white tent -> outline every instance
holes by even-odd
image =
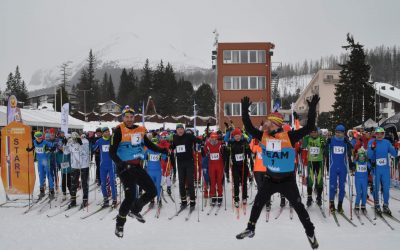
[[[378,124],[370,118],[368,120],[364,122],[364,128],[374,128],[378,127]],[[363,126],[363,124],[360,125],[355,128],[362,128]]]
[[[49,127],[60,128],[61,117],[61,113],[52,111],[44,110],[37,110],[21,109],[21,114],[24,125],[25,124],[36,127]],[[73,117],[69,115],[69,129],[84,129],[84,122]],[[0,106],[0,127],[3,127],[7,125],[7,106]]]

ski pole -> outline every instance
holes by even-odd
[[[28,162],[28,207],[30,207],[31,202],[29,201],[31,201],[30,197],[31,199],[30,188],[30,172],[29,174],[30,170],[30,161],[29,152],[27,152],[28,156],[27,158]],[[27,148],[29,148],[29,144],[28,143]]]
[[[199,181],[199,177],[201,178],[201,176],[199,176],[199,170],[198,159],[198,154],[196,149],[195,153],[196,155],[196,168],[197,182]],[[200,210],[198,202],[198,190],[199,188],[197,184],[196,187],[197,185],[196,190],[196,200],[198,211],[198,222],[200,222],[199,218],[199,214]],[[202,185],[202,180],[200,180],[200,185]],[[203,203],[203,198],[202,201]],[[202,189],[202,186],[201,187]]]
[[[227,210],[226,203],[226,188],[225,183],[226,185],[226,179],[224,175],[223,184],[223,193],[224,197],[225,211]]]

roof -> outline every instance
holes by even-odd
[[[96,104],[99,106],[102,106],[108,103],[111,103],[116,105],[120,107],[122,106],[112,100],[108,100],[108,101],[101,103]]]
[[[395,87],[392,85],[387,83],[375,82],[374,87],[376,91],[376,94],[386,98],[392,101],[394,101],[398,103],[400,103],[400,89]]]
[[[35,110],[21,109],[21,114],[24,125],[25,124],[32,126],[56,127],[60,127],[61,113],[52,111],[42,110]],[[83,129],[84,125],[84,122],[73,117],[69,115],[69,128],[76,129]],[[0,106],[0,127],[6,126],[7,116],[7,106]]]
[[[46,95],[54,95],[55,93],[55,87],[48,87],[50,88],[45,88],[32,91],[29,91],[28,94],[28,98],[32,98]]]

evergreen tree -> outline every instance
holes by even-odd
[[[25,106],[26,104],[27,106],[28,93],[24,80],[22,80],[21,75],[19,69],[17,65],[14,75],[11,72],[8,76],[6,84],[6,92],[10,95],[15,95],[18,101],[19,102],[23,102]]]
[[[10,72],[7,79],[6,85],[6,89],[5,91],[9,93],[12,93],[14,88],[14,78],[12,73]]]
[[[79,110],[83,112],[89,112],[90,110],[89,108],[88,110],[87,101],[88,96],[87,93],[89,91],[86,91],[86,99],[85,98],[85,94],[83,90],[90,90],[88,83],[88,76],[87,71],[84,67],[81,71],[81,74],[79,80],[75,89],[76,96],[78,97],[79,106]]]
[[[186,115],[193,116],[193,111],[194,99],[195,91],[194,91],[192,83],[181,78],[178,82],[177,84],[176,93],[176,102],[174,105],[176,106],[176,110],[175,115]]]
[[[23,82],[21,83],[18,95],[17,100],[19,100],[19,101],[24,103],[24,105],[25,105],[29,104],[27,103],[28,99],[29,96],[28,91],[26,87],[25,81],[21,81]]]
[[[111,75],[109,75],[109,79],[107,83],[106,91],[108,95],[108,99],[111,100],[112,100],[116,101],[114,86]]]
[[[153,75],[153,71],[150,67],[148,58],[146,61],[141,73],[141,77],[139,83],[138,90],[134,95],[135,100],[137,100],[137,102],[145,102],[150,94],[152,89]]]
[[[108,87],[108,76],[107,72],[105,72],[102,80],[100,84],[99,102],[105,102],[109,100],[108,97],[107,89]]]
[[[195,99],[197,106],[196,105],[197,111],[197,115],[202,116],[215,116],[214,108],[215,102],[215,97],[211,87],[209,84],[203,83],[197,90],[195,94]]]
[[[350,52],[348,59],[345,63],[340,65],[341,68],[339,84],[336,85],[334,109],[333,114],[333,120],[336,124],[340,123],[344,124],[347,129],[350,129],[360,124],[370,118],[374,118],[374,88],[368,84],[370,66],[366,62],[366,56],[364,52],[363,45],[355,42],[353,36],[347,33],[347,43],[349,44],[341,47]],[[364,111],[365,117],[362,121],[363,105],[363,98],[364,100]]]
[[[132,95],[136,90],[137,78],[132,68],[128,73],[125,67],[122,71],[120,78],[120,82],[118,94],[118,98],[117,99],[119,104],[123,106],[128,105],[129,105],[136,108],[137,104]]]

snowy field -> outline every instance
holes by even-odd
[[[121,240],[114,235],[115,222],[113,218],[116,214],[115,210],[102,220],[99,219],[104,215],[104,211],[83,220],[80,217],[96,209],[102,198],[99,189],[93,190],[89,195],[92,202],[88,209],[80,212],[67,219],[63,213],[52,218],[47,218],[47,214],[51,214],[61,208],[55,207],[60,201],[53,202],[53,207],[39,214],[40,207],[23,215],[27,208],[0,208],[0,249],[59,249],[173,249],[220,249],[237,250],[252,249],[311,249],[299,220],[296,215],[290,221],[289,214],[289,208],[286,208],[278,219],[274,218],[278,212],[279,200],[278,194],[274,195],[270,221],[266,223],[264,210],[257,225],[255,238],[251,239],[237,240],[235,235],[245,229],[251,208],[247,207],[247,215],[243,215],[243,210],[238,220],[232,209],[231,188],[231,182],[227,187],[227,196],[226,209],[222,207],[217,217],[213,213],[207,216],[208,207],[201,211],[198,219],[198,209],[193,213],[189,221],[185,221],[186,211],[178,217],[168,220],[175,212],[175,206],[165,193],[168,204],[164,203],[159,219],[155,218],[155,209],[145,215],[146,223],[142,224],[129,217],[125,226],[125,235]],[[341,227],[337,227],[332,216],[327,215],[327,219],[323,218],[318,208],[314,204],[309,210],[312,221],[316,228],[316,234],[320,244],[320,249],[330,249],[334,250],[343,249],[398,249],[400,241],[400,224],[388,219],[395,230],[393,231],[378,218],[375,227],[363,217],[364,225],[361,225],[355,216],[352,221],[357,224],[357,228],[353,227],[341,217],[338,217]],[[399,217],[400,201],[392,199],[390,206],[394,215]],[[391,189],[392,197],[400,198],[400,190]],[[1,184],[0,203],[5,202],[4,190]],[[349,202],[345,199],[344,206],[346,214],[349,214]],[[175,185],[173,189],[177,200],[179,186]],[[249,200],[253,200],[256,192],[253,185],[252,196]],[[373,211],[368,204],[369,215],[373,218]],[[78,205],[81,201],[81,192],[79,191]],[[39,188],[35,187],[35,197]],[[201,209],[201,199],[197,202]]]

